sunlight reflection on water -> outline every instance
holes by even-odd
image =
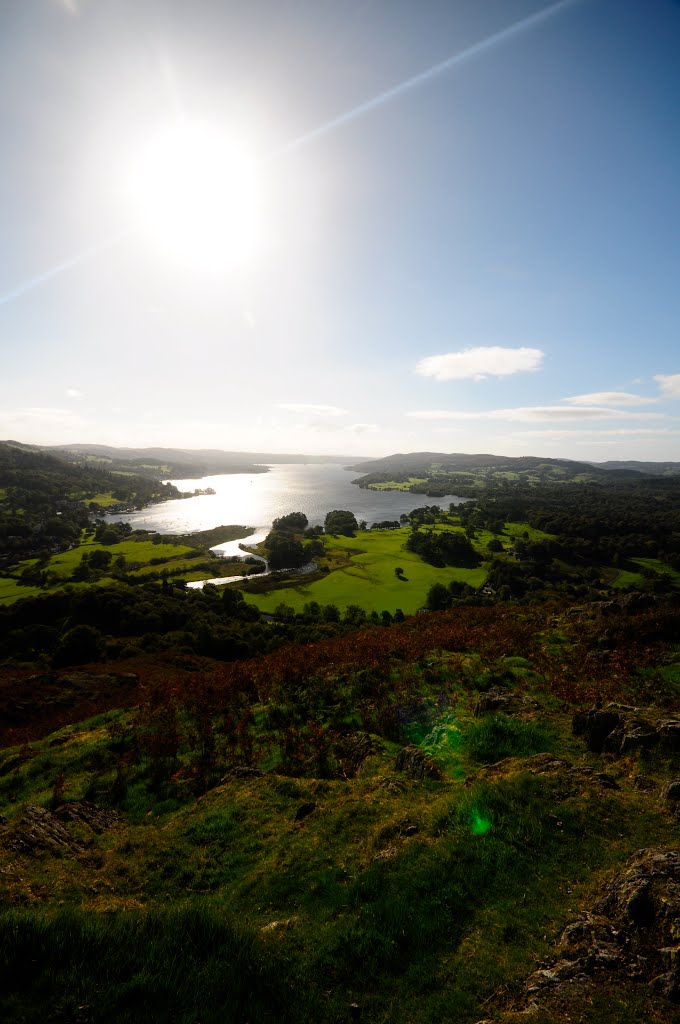
[[[284,464],[271,466],[268,473],[218,475],[195,479],[171,481],[183,492],[211,487],[216,494],[175,500],[152,505],[136,513],[111,516],[112,520],[129,522],[134,529],[144,529],[167,533],[183,533],[209,529],[222,525],[240,525],[254,527],[259,535],[268,531],[274,518],[280,517],[292,511],[303,511],[312,525],[322,525],[327,513],[334,509],[350,510],[360,520],[365,519],[370,526],[374,521],[393,520],[419,506],[427,504],[439,504],[446,508],[451,501],[457,504],[464,500],[454,495],[437,498],[397,491],[371,491],[352,485],[351,481],[361,475],[356,471],[347,471],[338,464]],[[239,554],[237,542],[219,546],[222,554]],[[247,543],[257,543],[256,537],[246,539]]]

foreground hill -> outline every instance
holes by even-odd
[[[675,1021],[678,996],[677,928],[680,857],[677,825],[680,724],[678,710],[680,608],[649,596],[617,604],[462,607],[227,664],[178,652],[130,656],[122,665],[5,668],[1,709],[6,725],[0,763],[0,1016],[7,1020],[333,1022],[522,1021],[609,1024],[632,1020]]]

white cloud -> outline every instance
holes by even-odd
[[[629,407],[657,403],[659,398],[647,397],[625,392],[613,392],[599,392],[577,395],[561,399],[566,403],[577,406],[610,406]]]
[[[380,427],[374,423],[356,423],[349,426],[347,429],[356,434],[375,433],[379,431]]]
[[[582,420],[611,419],[653,419],[666,418],[662,414],[652,413],[633,413],[617,409],[601,407],[536,406],[474,411],[442,410],[431,410],[415,411],[407,413],[409,417],[428,420],[499,420],[511,422],[554,421],[562,421],[569,422]]]
[[[73,399],[80,398],[84,397],[82,392],[80,390],[73,388],[68,388],[65,392],[66,396]]]
[[[675,399],[680,399],[680,374],[668,375],[659,374],[654,376],[654,380],[658,383],[660,389],[664,397]]]
[[[500,377],[522,372],[536,372],[541,366],[544,354],[541,350],[527,347],[513,348],[496,346],[470,348],[460,351],[426,357],[417,363],[416,370],[419,375],[433,377],[439,381],[470,379],[482,380],[490,376]]]
[[[302,403],[278,403],[277,407],[284,410],[300,414],[309,414],[314,416],[331,417],[335,417],[347,415],[347,410],[337,407],[329,405],[310,404]]]
[[[255,328],[256,324],[256,319],[254,313],[248,309],[243,310],[243,319],[245,323],[251,330]]]

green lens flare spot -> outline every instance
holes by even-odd
[[[471,813],[470,822],[470,828],[473,835],[484,835],[488,833],[492,826],[491,819],[486,816],[476,809],[473,809]]]

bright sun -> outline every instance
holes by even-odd
[[[128,190],[140,226],[156,246],[188,266],[201,270],[221,270],[244,266],[252,260],[258,243],[260,222],[260,201],[257,167],[243,146],[221,134],[215,127],[199,122],[182,121],[174,124],[154,137],[132,164],[128,177]]]

